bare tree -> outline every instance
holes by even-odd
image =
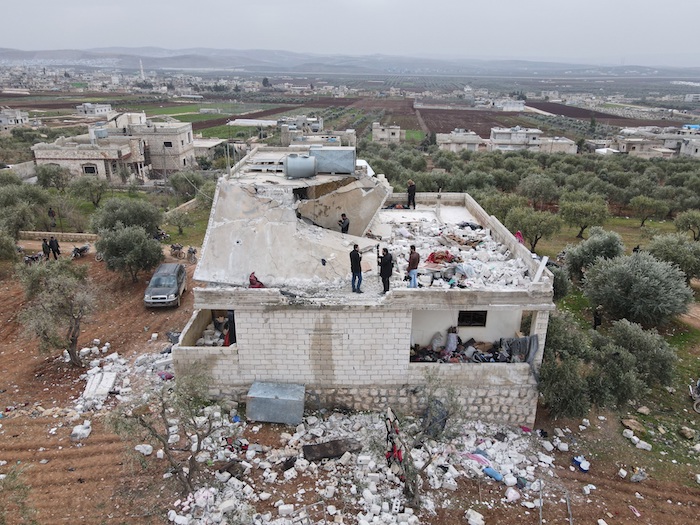
[[[212,413],[204,410],[211,402],[208,392],[208,386],[211,382],[211,376],[200,367],[195,367],[186,374],[179,376],[174,384],[164,383],[142,405],[113,412],[109,419],[110,426],[119,434],[132,440],[144,429],[152,444],[161,448],[184,493],[195,492],[200,471],[197,456],[202,450],[205,440],[212,435],[217,428]],[[169,429],[174,418],[178,421],[179,430],[186,435],[186,446],[182,447],[177,443],[171,443]]]

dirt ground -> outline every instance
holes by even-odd
[[[168,523],[166,513],[178,496],[175,484],[163,478],[165,464],[149,459],[144,462],[128,451],[134,447],[107,430],[100,417],[88,413],[71,423],[57,409],[69,407],[86,385],[79,377],[80,373],[54,356],[39,355],[35,340],[24,337],[17,317],[25,302],[21,287],[13,278],[0,280],[4,300],[0,304],[0,403],[5,415],[0,421],[0,460],[8,462],[0,470],[4,474],[12,464],[23,470],[22,479],[30,488],[28,503],[37,510],[37,523],[152,524]],[[633,448],[621,436],[622,429],[617,416],[608,414],[604,422],[591,415],[592,428],[578,433],[578,422],[553,422],[542,411],[536,425],[552,434],[554,426],[571,426],[573,447],[569,453],[556,452],[556,476],[545,480],[543,523],[568,523],[567,495],[574,523],[595,524],[601,517],[610,525],[624,523],[649,524],[695,524],[700,510],[700,488],[686,473],[700,470],[696,459],[674,475],[674,465],[651,465],[646,452]],[[148,343],[152,333],[157,332],[163,342],[166,330],[182,330],[192,311],[193,297],[189,290],[180,309],[147,310],[141,302],[148,275],[142,276],[137,284],[122,280],[89,256],[73,263],[89,266],[89,274],[100,295],[100,309],[83,328],[80,345],[87,345],[94,337],[111,343],[112,349],[127,357],[158,350],[160,343]],[[484,514],[487,523],[539,524],[539,510],[501,502],[505,486],[460,478],[457,492],[429,491],[432,498],[439,504],[435,514],[422,513],[421,523],[448,524],[464,522],[464,509],[472,507]],[[246,435],[251,442],[279,446],[279,426],[262,424],[259,432]],[[589,474],[570,470],[569,465],[572,455],[589,452],[596,449]],[[650,478],[642,483],[631,483],[616,476],[621,465],[631,471],[635,465],[646,468]],[[83,418],[92,420],[93,431],[89,438],[77,444],[68,439],[73,425],[81,423]],[[280,498],[293,501],[296,485],[279,485],[267,504],[260,503],[260,513]],[[597,486],[587,497],[581,490],[586,483]],[[38,249],[38,244],[23,242],[28,250]],[[7,523],[23,523],[14,517]],[[187,267],[190,280],[194,266]],[[696,305],[691,317],[700,314]],[[637,518],[630,505],[641,515]]]

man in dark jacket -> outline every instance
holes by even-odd
[[[349,227],[349,220],[344,212],[341,214],[341,218],[338,222],[339,227],[340,225],[341,233],[346,234],[348,233]]]
[[[409,178],[407,185],[407,208],[411,208],[415,209],[416,205],[415,200],[416,190],[416,186],[414,181]]]
[[[387,248],[383,248],[379,263],[380,265],[380,275],[382,280],[383,286],[383,290],[382,294],[386,294],[389,290],[389,280],[393,272],[393,256],[389,253]]]
[[[50,249],[53,254],[55,260],[57,260],[58,256],[59,254],[60,256],[60,248],[59,244],[57,240],[54,236],[51,236],[48,244]]]
[[[363,293],[360,287],[362,282],[361,261],[361,255],[359,251],[359,247],[356,243],[350,253],[350,260],[352,276],[352,292],[357,293]]]
[[[410,252],[408,260],[408,266],[407,271],[410,278],[409,288],[417,288],[418,286],[417,280],[418,266],[420,261],[420,257],[416,249],[415,245],[410,245]]]

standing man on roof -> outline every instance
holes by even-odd
[[[412,207],[414,210],[416,206],[415,199],[416,191],[416,187],[415,182],[410,178],[407,183],[407,208],[410,209],[412,205]]]
[[[389,281],[391,276],[393,272],[393,257],[389,252],[387,248],[383,248],[382,252],[382,256],[380,258],[380,275],[382,280],[383,286],[383,290],[382,294],[386,294],[389,290]]]
[[[361,255],[359,251],[359,246],[356,244],[354,244],[353,249],[350,253],[350,260],[352,276],[352,292],[357,293],[363,293],[361,289],[360,289],[362,281],[361,262]]]
[[[346,234],[348,233],[349,227],[350,222],[345,213],[341,213],[341,218],[338,222],[339,227],[340,225],[341,233]]]
[[[410,254],[408,260],[408,266],[407,271],[410,278],[409,288],[418,288],[417,277],[418,268],[420,257],[416,250],[415,245],[410,245]]]

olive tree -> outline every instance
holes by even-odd
[[[73,265],[68,259],[62,259],[48,264],[40,264],[20,267],[18,273],[28,301],[20,316],[25,327],[39,339],[40,350],[63,349],[67,351],[71,362],[74,366],[82,366],[77,347],[83,321],[94,309],[95,293],[87,277],[86,267]]]
[[[123,226],[140,226],[151,235],[157,231],[162,220],[162,212],[150,203],[138,200],[113,198],[104,202],[102,206],[96,210],[91,220],[91,227],[94,232],[101,232],[104,230],[114,230],[119,222]]]
[[[549,237],[555,234],[561,230],[561,220],[555,215],[548,212],[536,211],[531,208],[517,208],[510,211],[506,217],[505,225],[509,230],[514,231],[520,230],[524,238],[530,244],[530,250],[534,252],[537,244],[540,239]]]
[[[685,234],[680,233],[666,234],[654,236],[646,249],[656,258],[676,265],[685,275],[687,283],[691,281],[691,279],[700,277],[700,243],[690,240]]]
[[[510,211],[516,208],[528,208],[527,198],[519,195],[499,192],[495,192],[486,195],[478,200],[485,211],[499,219],[499,221],[504,222],[506,217]]]
[[[154,239],[140,226],[126,226],[118,225],[114,230],[101,230],[101,237],[96,244],[97,251],[102,254],[108,270],[115,271],[131,277],[132,282],[137,282],[139,272],[153,269],[164,260],[161,243]]]
[[[630,352],[636,359],[635,367],[640,378],[650,387],[656,384],[671,385],[675,363],[677,359],[675,352],[657,330],[644,330],[641,325],[623,319],[613,323],[605,335],[613,344]]]
[[[74,196],[88,200],[92,203],[95,208],[98,207],[103,197],[108,190],[109,186],[106,180],[91,176],[83,176],[71,181],[69,185],[69,192]]]
[[[606,231],[599,227],[595,227],[591,229],[589,238],[581,242],[577,245],[570,245],[566,247],[566,267],[570,276],[574,281],[578,282],[582,279],[585,272],[599,257],[607,259],[618,257],[624,253],[624,247],[620,235],[612,231]]]
[[[631,199],[629,203],[636,216],[641,219],[640,227],[643,227],[647,219],[654,217],[662,217],[667,214],[669,208],[667,203],[661,200],[652,198],[645,195],[637,195]]]
[[[63,194],[71,179],[71,174],[69,170],[56,164],[45,164],[36,167],[37,183],[44,188],[56,188],[61,193]]]
[[[533,174],[521,180],[516,191],[521,195],[526,197],[532,202],[535,209],[543,209],[545,204],[556,201],[559,195],[559,190],[554,180],[550,177],[544,174]]]
[[[564,194],[560,200],[559,215],[568,226],[580,228],[576,237],[582,239],[584,231],[591,226],[602,226],[610,216],[607,203],[601,195],[590,195],[580,192],[575,192]]]
[[[181,171],[173,174],[169,177],[168,181],[175,194],[187,200],[191,199],[195,197],[199,188],[203,185],[204,181],[203,177],[199,173]]]
[[[614,319],[627,319],[647,327],[661,325],[675,315],[684,313],[693,297],[692,292],[686,283],[685,274],[674,265],[664,261],[660,261],[647,252],[640,252],[627,256],[621,256],[610,259],[598,258],[594,264],[588,268],[584,281],[584,292],[591,304],[601,305],[605,314]]]
[[[690,231],[694,241],[700,241],[700,210],[690,210],[678,214],[674,221],[676,229],[680,232],[685,232]]]
[[[183,235],[183,230],[184,228],[193,226],[194,223],[188,213],[184,211],[179,209],[175,209],[167,213],[165,218],[168,224],[178,227],[178,234]]]

